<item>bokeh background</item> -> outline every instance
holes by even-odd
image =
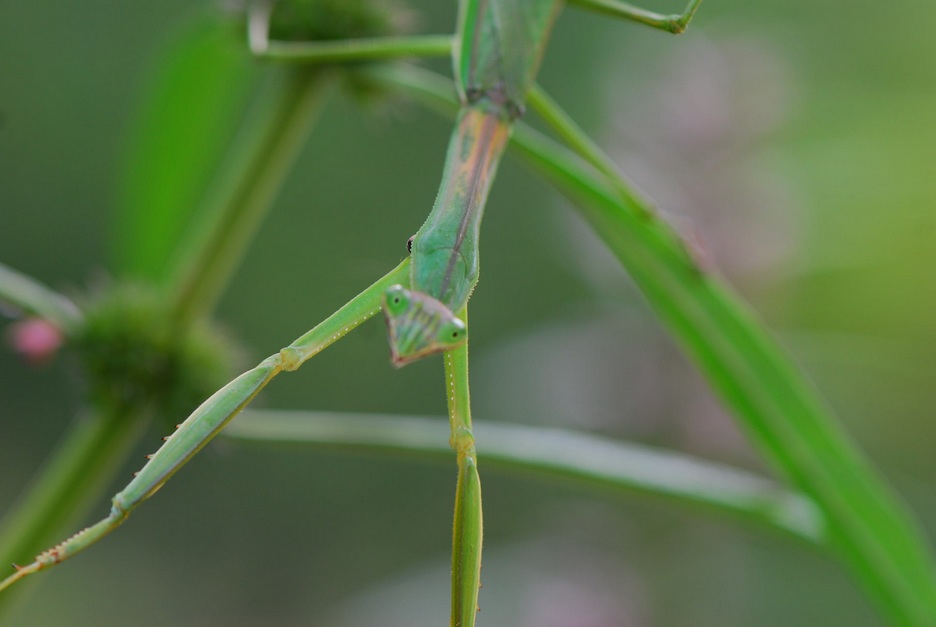
[[[676,38],[571,8],[560,18],[542,70],[542,81],[748,300],[824,393],[850,433],[931,530],[936,520],[932,485],[936,474],[936,98],[936,2],[897,0],[891,3],[707,0],[687,36]],[[11,625],[438,625],[447,623],[454,464],[219,443],[209,446],[118,532],[79,558],[46,574],[10,617]],[[576,427],[691,453],[768,473],[611,258],[561,198],[507,157],[485,217],[482,280],[472,302],[472,388],[475,419]],[[483,469],[486,546],[480,624],[550,627],[882,624],[839,564],[785,538],[666,503],[624,500]],[[69,294],[114,275],[114,201],[129,134],[156,55],[204,1],[8,0],[0,8],[0,260]],[[397,262],[434,200],[449,124],[409,104],[366,112],[340,94],[331,101],[218,313],[256,361],[292,340]],[[442,415],[444,400],[439,360],[391,369],[382,324],[374,321],[262,394],[267,407]],[[82,392],[66,361],[33,370],[5,349],[0,354],[0,514],[10,507],[76,412]],[[456,6],[427,1],[412,4],[424,32],[450,32]],[[138,453],[151,452],[162,433],[154,431]],[[114,487],[115,492],[139,464],[134,460]]]

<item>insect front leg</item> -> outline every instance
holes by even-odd
[[[303,363],[329,346],[378,312],[384,293],[391,284],[409,284],[409,261],[408,257],[392,271],[355,297],[328,318],[288,346],[267,358],[220,389],[204,402],[171,434],[126,487],[113,498],[111,512],[107,517],[36,556],[32,563],[21,567],[0,583],[0,591],[26,576],[53,566],[79,553],[107,535],[123,523],[134,509],[155,493],[190,459],[216,435],[280,372],[296,370]]]
[[[571,0],[572,3],[588,9],[616,17],[627,19],[661,30],[676,34],[684,32],[692,19],[702,0],[691,0],[684,11],[679,14],[666,15],[645,10],[625,2],[621,2],[617,0]]]

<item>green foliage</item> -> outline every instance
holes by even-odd
[[[218,163],[228,148],[244,108],[248,89],[256,77],[256,66],[243,45],[243,26],[241,20],[210,13],[185,22],[174,32],[171,45],[165,48],[144,91],[141,107],[134,122],[117,195],[114,236],[115,264],[121,275],[153,281],[165,280],[166,260],[173,253],[186,226],[197,212],[217,175]]]
[[[696,468],[674,458],[660,460],[659,466],[641,460],[625,470],[624,479],[639,486],[638,490],[680,503],[727,504],[744,516],[766,518],[768,525],[793,527],[797,533],[843,557],[854,573],[882,598],[893,616],[907,624],[925,624],[933,602],[931,562],[925,538],[919,538],[912,521],[908,523],[899,500],[881,488],[877,473],[870,473],[862,457],[830,419],[823,403],[816,401],[811,386],[805,382],[755,318],[730,290],[725,290],[721,276],[708,268],[696,268],[679,233],[644,207],[629,206],[636,198],[622,181],[602,180],[602,173],[612,179],[616,175],[598,162],[594,172],[566,153],[534,140],[528,147],[526,156],[542,165],[537,167],[582,205],[586,215],[627,268],[656,310],[656,314],[685,345],[767,457],[804,493],[775,492],[777,485],[752,477],[754,488],[763,489],[768,494],[762,499],[758,491],[733,501],[730,482],[718,475],[702,489],[691,480],[697,478]],[[932,332],[930,299],[926,298],[936,292],[928,289],[926,266],[900,238],[882,236],[883,223],[899,234],[896,225],[906,225],[906,206],[912,203],[894,192],[917,184],[926,177],[921,170],[902,164],[898,156],[910,154],[891,131],[890,123],[919,147],[913,163],[928,164],[927,152],[935,143],[918,139],[927,135],[927,126],[905,123],[904,117],[887,114],[890,121],[883,133],[894,144],[889,152],[882,144],[856,145],[841,140],[855,128],[866,127],[881,111],[891,111],[891,90],[897,95],[900,89],[900,75],[912,76],[916,86],[929,84],[918,79],[919,71],[895,72],[893,68],[924,68],[932,55],[916,52],[892,65],[884,61],[892,53],[884,36],[868,47],[868,32],[887,33],[884,23],[904,19],[899,39],[910,51],[919,18],[916,11],[882,11],[866,20],[867,31],[844,28],[833,34],[821,26],[833,20],[852,21],[861,18],[860,13],[844,14],[830,6],[806,2],[778,3],[791,15],[819,10],[822,19],[805,17],[821,35],[822,51],[834,49],[834,54],[813,54],[810,59],[821,59],[808,70],[821,77],[814,82],[835,94],[825,118],[813,101],[804,115],[828,136],[800,138],[805,158],[793,160],[808,171],[814,187],[833,172],[835,184],[827,188],[830,198],[818,197],[817,206],[803,213],[821,225],[816,250],[829,255],[823,264],[812,267],[813,276],[797,275],[796,286],[785,288],[799,294],[801,314],[810,310],[824,314],[828,329],[849,329],[848,321],[865,321],[857,327],[864,332],[880,317],[901,320],[902,315],[917,325],[898,325],[915,346],[922,334]],[[384,156],[385,163],[366,163],[369,153],[351,151],[360,120],[336,106],[321,133],[327,141],[316,142],[309,149],[315,159],[313,168],[296,177],[309,185],[291,196],[302,201],[286,208],[289,216],[253,259],[252,267],[243,268],[246,279],[240,282],[249,290],[249,297],[228,308],[225,315],[240,317],[242,326],[258,325],[270,333],[256,344],[266,351],[283,328],[310,322],[310,312],[332,297],[326,282],[331,278],[345,293],[365,277],[370,278],[387,259],[379,243],[387,240],[390,223],[403,223],[419,219],[398,209],[411,202],[410,198],[401,201],[395,194],[431,179],[436,163],[417,162],[417,154],[425,148],[420,131],[400,133],[388,154],[405,165],[415,177],[405,182]],[[242,43],[242,23],[239,19],[204,24],[190,33],[191,38],[178,40],[178,54],[163,57],[161,86],[149,92],[145,112],[134,136],[134,150],[128,162],[114,235],[120,250],[116,271],[157,281],[163,278],[166,257],[173,253],[183,232],[192,236],[197,250],[203,249],[207,240],[198,229],[190,229],[190,218],[199,208],[206,190],[217,183],[215,165],[228,145],[236,120],[241,118],[244,91],[255,66]],[[398,481],[406,470],[373,461],[372,474],[366,474],[369,460],[355,458],[345,465],[339,457],[309,455],[292,460],[288,454],[269,455],[261,464],[252,463],[252,452],[241,451],[248,460],[242,476],[237,469],[225,470],[225,477],[212,485],[225,490],[222,484],[235,484],[235,491],[242,485],[232,477],[245,477],[261,486],[261,482],[276,481],[277,490],[266,491],[276,497],[279,493],[287,494],[286,498],[271,501],[278,515],[272,518],[268,516],[251,519],[253,521],[233,520],[236,516],[246,519],[250,513],[240,512],[225,519],[215,511],[205,511],[203,516],[192,516],[187,523],[196,527],[203,519],[210,528],[213,514],[233,528],[242,523],[260,541],[284,540],[286,557],[278,562],[277,572],[270,575],[310,594],[301,596],[304,609],[350,596],[346,589],[335,592],[331,570],[336,564],[354,564],[356,577],[366,559],[378,563],[384,555],[387,573],[397,573],[422,558],[412,547],[422,546],[430,524],[413,514],[402,523],[390,520],[394,511],[413,513],[425,500],[435,505],[438,500],[424,499],[415,481]],[[67,300],[0,267],[0,296],[20,309],[67,322],[72,347],[87,375],[91,399],[97,405],[134,406],[126,415],[106,417],[124,419],[128,415],[151,409],[169,422],[175,422],[230,378],[231,344],[220,333],[199,323],[176,328],[172,290],[122,284],[102,293],[87,305],[87,319],[74,315]],[[680,622],[680,611],[672,609],[677,594],[687,608],[681,621],[688,625],[775,623],[769,619],[759,620],[774,603],[782,608],[775,616],[797,625],[795,617],[809,616],[810,611],[788,602],[790,590],[799,584],[801,595],[821,599],[822,607],[817,610],[825,620],[825,612],[850,611],[859,620],[875,620],[848,585],[839,581],[845,579],[830,565],[828,574],[814,572],[822,567],[807,570],[801,558],[785,544],[775,547],[758,537],[752,547],[745,545],[743,534],[734,534],[707,553],[691,554],[694,545],[706,545],[706,539],[718,537],[694,526],[688,535],[684,531],[691,526],[672,521],[668,511],[665,526],[651,516],[644,520],[645,508],[643,503],[624,512],[599,515],[609,528],[597,541],[604,548],[626,535],[639,551],[621,551],[628,565],[628,578],[612,579],[616,599],[626,590],[626,580],[639,572],[639,584],[660,597],[648,600],[659,614],[660,625]],[[525,353],[528,370],[507,373],[503,367],[497,369],[498,351],[510,352],[519,323],[509,318],[509,311],[522,316],[523,329],[532,332],[545,321],[564,315],[549,299],[562,294],[565,307],[581,308],[573,299],[582,290],[566,289],[568,275],[575,274],[571,257],[581,255],[591,261],[587,247],[574,242],[575,236],[555,247],[555,241],[536,242],[541,223],[549,223],[545,203],[530,202],[524,190],[513,196],[513,180],[503,176],[499,199],[508,211],[491,213],[491,219],[502,221],[489,231],[490,271],[485,283],[484,295],[493,295],[500,289],[509,298],[496,314],[492,307],[476,317],[480,361],[485,367],[476,370],[484,375],[503,378],[496,383],[510,388],[510,395],[524,396],[523,375],[536,373],[536,351]],[[542,533],[563,533],[586,519],[590,525],[595,505],[578,499],[542,506],[546,497],[527,508],[528,486],[523,486],[519,507],[502,496],[498,503],[498,489],[504,489],[495,473],[487,474],[487,462],[495,458],[513,472],[542,472],[557,479],[572,479],[597,488],[609,481],[604,472],[616,468],[614,462],[632,454],[624,451],[607,450],[607,459],[597,454],[609,443],[605,437],[578,447],[578,460],[567,460],[563,455],[576,448],[575,435],[555,434],[554,449],[536,439],[535,430],[517,435],[511,447],[499,448],[497,443],[480,439],[481,471],[485,473],[486,487],[494,485],[489,494],[497,505],[489,510],[502,524],[493,528],[494,546],[519,540],[525,542]],[[913,412],[927,417],[931,405],[923,394],[913,397],[909,382],[909,394],[897,393],[878,399],[878,406],[861,406],[862,393],[845,393],[828,384],[829,371],[856,388],[851,376],[861,366],[806,363],[852,422],[847,428],[869,444],[875,461],[886,461],[888,448],[897,461],[888,474],[893,477],[904,475],[914,462],[923,467],[921,460],[931,458],[926,443],[932,441],[928,419],[913,423]],[[273,37],[289,41],[340,40],[348,37],[370,37],[396,32],[394,29],[405,23],[405,15],[386,5],[372,13],[359,13],[363,2],[332,0],[319,4],[304,0],[276,2]],[[315,381],[314,400],[306,387],[296,394],[305,408],[353,401],[391,411],[409,411],[437,401],[438,394],[423,394],[426,386],[414,385],[408,389],[410,373],[395,377],[391,384],[374,377],[363,362],[355,363],[354,376],[348,376],[348,370],[339,371],[335,379],[320,371]],[[199,601],[210,597],[225,599],[225,607],[235,616],[242,615],[245,603],[252,611],[262,612],[264,602],[284,612],[300,613],[289,602],[260,591],[254,578],[239,576],[227,578],[216,576],[224,559],[235,559],[245,572],[251,567],[250,549],[237,540],[237,554],[205,560],[203,553],[193,547],[205,544],[197,531],[174,538],[179,552],[191,555],[192,577],[205,576],[205,589],[198,588]],[[655,567],[643,568],[650,560],[639,553],[677,555],[679,572],[691,572],[694,564],[705,569],[711,587],[705,589],[731,598],[741,610],[724,612],[725,606],[713,604],[719,620],[703,620],[696,614],[706,614],[693,598],[694,590],[677,588],[670,573],[660,577],[668,586],[653,580]],[[68,480],[64,488],[45,500],[65,512],[69,501],[94,501],[96,491],[83,481],[82,465],[74,464],[64,471],[61,460],[67,457],[57,450],[58,474]],[[101,484],[109,483],[123,464],[120,454],[133,450],[137,432],[118,439],[112,446],[82,446],[86,457],[109,467],[97,472]],[[160,598],[172,593],[174,600],[183,599],[191,587],[175,562],[160,576],[155,564],[129,567],[151,578],[149,588],[158,589]],[[195,295],[205,303],[196,308],[196,321],[207,310],[213,309],[216,297],[227,286],[238,255],[223,264],[225,271],[193,281]],[[677,399],[681,394],[692,394],[681,386],[677,376],[670,377],[679,367],[670,363],[663,384],[670,402],[665,403],[665,412],[686,413],[689,420],[704,419],[705,408],[689,395],[690,403]],[[409,445],[426,437],[420,424],[393,432],[389,441],[372,445],[370,452],[405,451],[411,458],[418,447]],[[874,350],[866,359],[876,367],[889,360],[901,381],[932,370],[921,366],[906,351],[900,358]],[[618,362],[592,351],[586,356],[597,364],[596,371],[620,376],[620,385],[626,387],[629,378],[645,381],[653,367],[653,357],[632,371],[614,370]],[[360,446],[361,434],[353,434],[354,421],[339,420],[341,429],[324,425],[325,436],[318,436],[334,449]],[[574,102],[592,89],[582,89],[583,77],[593,72],[581,72],[578,50],[565,51],[577,71],[554,81],[570,91],[565,95]],[[299,552],[287,530],[291,524],[299,527],[303,538],[314,537],[316,554],[312,570],[304,550],[297,569],[285,563]],[[869,273],[864,265],[843,263],[883,249],[886,255],[904,260],[896,265]],[[55,524],[26,524],[34,532],[24,546],[59,539]],[[783,169],[783,155],[789,153],[788,137],[773,137],[769,144],[771,167]],[[718,108],[693,105],[693,129],[710,132],[711,119],[694,113],[710,114],[720,121]],[[913,221],[913,241],[930,253],[925,236],[931,215],[920,209],[918,221]],[[499,590],[510,590],[510,604],[521,606],[509,586],[491,586],[485,591],[486,604],[481,620],[490,625],[492,601]],[[877,99],[866,98],[869,84],[878,72],[890,79],[886,94]],[[700,442],[687,435],[689,429],[672,429],[665,441],[691,449]],[[258,161],[269,165],[277,180],[286,175],[290,159],[269,159],[261,150]],[[862,40],[857,49],[872,55],[861,64],[860,72],[851,67],[854,49],[844,43],[849,35]],[[21,419],[13,412],[0,411],[13,428],[5,431],[5,440],[14,441],[19,423],[41,424],[44,421]],[[545,399],[553,398],[546,391],[557,379],[539,381],[522,403],[535,406],[537,393]],[[876,178],[892,179],[898,169],[901,181],[877,195],[865,193]],[[524,274],[521,290],[511,285],[502,268],[515,264],[529,264],[517,274]],[[112,591],[110,580],[100,586],[106,588],[107,599],[131,599],[130,603],[139,604],[140,589],[131,594]],[[382,427],[391,431],[382,419],[368,420],[356,429],[372,438]],[[573,38],[584,50],[593,44],[605,51],[612,40],[585,36]],[[381,513],[380,542],[362,543],[361,532],[370,534],[374,528],[375,510]],[[273,95],[287,103],[301,103],[303,89],[283,90]],[[648,82],[628,73],[627,91],[629,96],[646,89]],[[55,206],[55,218],[42,227],[52,234],[59,223],[68,224],[68,214]],[[615,423],[611,428],[628,436],[627,427],[617,423],[630,417],[622,407],[613,407]],[[868,390],[884,387],[896,374],[876,371]],[[757,284],[764,292],[776,288],[769,273],[756,276],[747,285]],[[293,131],[302,124],[283,125],[281,135],[302,145],[301,134]],[[652,103],[696,102],[692,98],[681,98],[679,92],[660,99],[653,93]],[[509,410],[492,411],[488,402],[483,421],[496,420],[500,416],[516,418]],[[704,150],[706,164],[721,163],[726,154],[717,150]],[[893,285],[903,285],[907,292],[906,303],[887,296]],[[513,213],[536,216],[523,223],[524,217],[508,223],[511,202],[525,210]],[[735,17],[744,21],[744,11],[761,11],[771,3],[742,5]],[[357,380],[366,381],[374,398],[359,396],[353,387]],[[329,197],[322,178],[334,178],[341,193]],[[347,259],[366,264],[358,274],[343,271]],[[841,233],[869,233],[850,248]],[[55,520],[27,507],[16,508],[29,514],[24,519]],[[562,353],[563,345],[553,334],[546,343],[552,353]],[[377,198],[361,202],[356,194],[366,188],[377,190]],[[32,87],[27,80],[8,92],[12,102],[20,89],[26,94]],[[920,185],[919,197],[911,199],[914,207],[930,207]],[[396,585],[406,575],[381,574],[378,567],[373,572]],[[256,172],[237,176],[249,188],[259,178]],[[251,579],[251,595],[239,595],[238,582]],[[57,169],[42,173],[42,184],[64,175]],[[267,206],[279,186],[269,184],[269,192],[257,204]],[[627,65],[626,55],[615,56],[613,61],[633,74],[635,68]],[[106,144],[99,128],[86,144]],[[783,566],[793,562],[797,577],[784,577]],[[499,246],[516,250],[513,257],[497,257]],[[25,464],[10,464],[12,482],[23,482],[15,473]],[[96,430],[113,435],[112,423],[104,420]],[[920,98],[920,110],[928,115],[929,92]],[[783,24],[790,18],[756,20],[758,24]],[[189,263],[195,274],[204,273],[209,264]],[[721,178],[705,167],[698,168],[708,180]],[[418,480],[432,482],[431,474],[419,468]],[[842,90],[842,81],[854,81],[860,89]],[[251,235],[259,228],[259,219],[243,228]],[[813,349],[829,337],[813,337],[808,348]],[[743,581],[740,591],[726,592],[733,581]],[[342,223],[353,223],[353,245]],[[84,40],[92,22],[76,28]],[[516,538],[504,534],[503,527],[516,526]],[[262,564],[253,567],[267,567],[269,552],[264,548],[262,552]],[[16,108],[12,109],[10,128],[17,130]],[[244,249],[252,238],[244,236],[235,248]],[[771,595],[759,594],[759,586],[772,586]],[[845,602],[836,597],[838,584],[845,590]],[[309,477],[300,477],[295,470],[310,467]],[[230,214],[223,214],[220,223],[237,222],[244,224],[244,219],[225,220]],[[614,41],[620,41],[621,25],[614,25]],[[559,54],[549,60],[556,65],[567,61]],[[588,416],[591,406],[576,407],[582,416]],[[851,272],[848,281],[837,280],[837,273]],[[568,377],[574,378],[573,368],[566,368],[561,383]],[[233,239],[221,231],[222,248]],[[627,104],[615,99],[614,107],[627,111]],[[794,351],[809,363],[810,351]],[[86,591],[64,585],[73,596]],[[69,611],[79,605],[64,594],[65,603],[70,603]],[[484,298],[478,298],[478,312],[487,307]],[[498,343],[498,349],[485,344],[493,336]],[[91,68],[83,66],[80,76],[92,75]],[[264,290],[273,283],[282,287],[282,291]],[[102,262],[89,252],[89,265]],[[335,518],[322,524],[322,511]],[[15,207],[15,193],[3,199]],[[853,407],[842,407],[842,399],[852,399]],[[443,82],[443,92],[451,94],[451,84]],[[520,132],[519,144],[533,136]],[[378,233],[378,238],[368,240],[368,229]],[[496,573],[490,566],[484,573],[493,579]],[[54,36],[55,21],[49,22],[50,38]],[[679,491],[666,486],[676,478]],[[190,513],[192,500],[185,501],[185,514]],[[405,598],[394,588],[393,601]],[[754,19],[744,28],[756,32]],[[283,150],[275,147],[269,153],[282,156]],[[697,83],[707,84],[706,75],[700,74]],[[731,126],[736,122],[726,113],[724,120]],[[474,605],[466,607],[466,614],[474,616]],[[93,215],[80,215],[93,226]],[[9,253],[9,260],[19,260],[18,252]],[[758,311],[772,310],[756,301]],[[682,168],[660,170],[672,175]],[[795,508],[784,508],[788,496]],[[733,549],[720,553],[718,546],[729,546]],[[638,35],[633,51],[643,45]],[[208,563],[207,572],[193,570]],[[740,558],[736,563],[729,554],[737,552]],[[394,608],[380,607],[381,616]],[[48,261],[57,251],[43,253]],[[413,90],[401,82],[395,88]],[[403,225],[400,241],[409,233]],[[432,445],[445,447],[440,437]],[[395,554],[387,545],[392,544],[400,549]],[[705,197],[705,188],[692,201]],[[205,510],[222,507],[217,501]],[[116,88],[109,98],[119,100]],[[480,522],[472,536],[480,536]],[[753,620],[749,612],[756,611],[759,619]],[[218,617],[222,604],[212,609]],[[357,204],[367,208],[355,214]],[[402,503],[414,503],[411,512]],[[284,504],[296,510],[280,511]],[[728,567],[713,563],[713,556]],[[549,605],[540,599],[536,608]],[[641,416],[642,419],[659,420],[659,417]],[[582,505],[586,515],[574,511]],[[809,620],[801,624],[827,624]],[[919,507],[922,516],[933,515]],[[359,80],[352,71],[347,79]],[[769,312],[772,327],[778,324]],[[516,621],[500,621],[498,624],[515,624]],[[822,77],[823,66],[832,65]],[[323,208],[327,218],[314,210]],[[799,52],[807,59],[806,46]],[[297,499],[289,490],[304,495]],[[615,306],[621,305],[615,291]],[[44,398],[29,406],[40,406]],[[391,534],[395,542],[384,542]],[[308,258],[300,253],[314,251]],[[628,152],[636,149],[629,141]],[[535,420],[549,419],[535,414]],[[874,420],[879,414],[888,420]],[[764,599],[772,595],[781,601]],[[853,112],[843,118],[841,111]],[[697,170],[695,163],[685,169]],[[237,199],[244,190],[236,189]],[[658,563],[667,559],[654,556]],[[10,378],[21,375],[17,369]],[[3,249],[13,250],[10,242]],[[367,620],[350,624],[369,624]],[[728,185],[743,188],[743,183]],[[935,353],[921,349],[927,356]],[[602,557],[615,553],[616,547]],[[649,480],[640,473],[650,473]],[[928,50],[920,46],[912,50]],[[336,518],[341,524],[332,524]]]

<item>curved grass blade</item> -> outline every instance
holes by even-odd
[[[608,178],[562,146],[531,129],[518,125],[511,146],[525,162],[569,197],[631,275],[665,325],[686,350],[760,451],[793,485],[816,501],[830,524],[830,547],[840,556],[893,620],[900,624],[917,625],[936,624],[936,577],[929,547],[915,521],[874,472],[801,373],[723,280],[699,267],[676,231],[652,214],[651,208],[626,200],[618,189],[627,182]],[[416,68],[395,68],[373,74],[451,115],[452,105],[446,81]]]
[[[819,547],[829,542],[824,516],[811,499],[786,489],[771,480],[740,470],[670,451],[609,439],[577,431],[492,422],[486,422],[473,428],[486,468],[531,475],[551,481],[568,481],[587,488],[626,497],[643,496],[718,513],[785,533]],[[451,450],[444,440],[450,431],[443,418],[260,409],[245,411],[223,431],[225,437],[244,442],[313,447],[421,457],[441,461],[450,460]]]
[[[930,550],[919,529],[891,491],[875,473],[800,372],[763,329],[759,322],[723,282],[692,263],[685,244],[663,221],[642,218],[647,213],[629,208],[618,193],[577,163],[534,134],[522,132],[516,145],[526,160],[570,198],[627,269],[656,312],[696,364],[756,446],[782,475],[817,502],[830,523],[831,545],[891,616],[902,624],[936,624],[936,584]]]

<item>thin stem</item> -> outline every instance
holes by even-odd
[[[452,35],[423,35],[404,37],[386,37],[370,39],[352,39],[317,42],[302,42],[270,41],[265,48],[253,51],[260,57],[276,61],[299,61],[321,63],[337,63],[353,61],[373,61],[407,57],[444,57],[451,54],[453,39]]]
[[[389,36],[363,39],[349,39],[322,41],[278,41],[269,39],[270,18],[273,8],[273,2],[255,2],[250,5],[248,13],[248,39],[251,52],[258,57],[279,61],[301,61],[313,63],[338,63],[352,61],[383,61],[404,57],[447,56],[451,54],[454,40],[452,35]]]
[[[559,136],[566,143],[580,156],[602,173],[606,175],[621,195],[622,199],[649,217],[654,217],[656,213],[652,209],[652,202],[649,197],[639,191],[636,185],[624,177],[613,161],[539,85],[535,85],[528,94],[528,103]],[[650,206],[651,211],[643,211]]]
[[[809,544],[824,546],[829,540],[824,516],[813,501],[761,476],[675,452],[610,439],[576,431],[492,422],[488,421],[473,428],[487,467],[540,477],[551,481],[562,480],[622,497],[645,496],[720,513],[791,535]],[[245,442],[321,447],[386,454],[397,453],[443,461],[450,458],[451,450],[444,442],[450,431],[441,417],[422,418],[407,416],[301,411],[247,410],[226,428],[223,436]]]
[[[178,261],[170,299],[176,323],[183,328],[190,321],[211,311],[225,288],[277,194],[305,140],[308,131],[320,108],[330,81],[327,71],[304,68],[289,68],[275,73],[262,91],[261,101],[244,126],[248,130],[241,139],[219,182],[209,195],[200,225],[192,230]]]
[[[66,332],[73,328],[80,322],[82,315],[78,308],[72,301],[35,280],[0,263],[0,303],[8,304],[20,310],[24,313],[41,317],[51,322]]]

